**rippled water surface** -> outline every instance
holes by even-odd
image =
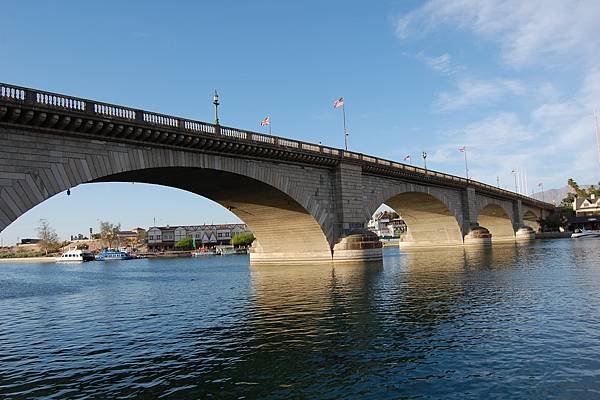
[[[233,256],[196,259],[150,260],[74,265],[0,264],[0,398],[311,398],[315,399],[362,398],[600,398],[600,240],[549,240],[524,246],[503,246],[480,251],[424,252],[405,254],[386,248],[384,264],[347,266],[249,267],[247,257]]]

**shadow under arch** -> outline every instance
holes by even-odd
[[[529,210],[527,210],[523,215],[523,221],[524,225],[529,226],[535,231],[539,231],[540,229],[539,216],[534,213],[533,211]]]
[[[489,204],[482,208],[477,217],[477,221],[479,225],[487,229],[491,233],[492,237],[491,236],[492,243],[507,242],[515,242],[515,232],[512,221],[508,213],[500,205],[494,204]]]
[[[403,192],[386,200],[385,204],[392,208],[400,215],[407,225],[407,232],[402,237],[400,244],[401,248],[414,247],[463,246],[463,235],[457,217],[443,201],[428,193],[418,192]]]
[[[110,174],[81,183],[114,182],[138,182],[182,189],[207,198],[225,207],[248,225],[256,237],[250,256],[252,263],[288,262],[292,257],[294,262],[332,261],[332,248],[323,229],[312,214],[296,200],[275,186],[241,174],[216,169],[189,167],[166,167],[136,169]],[[29,209],[55,195],[40,196],[41,200],[34,203]]]

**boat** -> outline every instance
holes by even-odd
[[[207,248],[200,248],[190,254],[193,256],[191,257],[200,257],[207,256],[216,255],[215,251],[211,250]]]
[[[60,256],[55,258],[55,261],[60,263],[67,262],[81,262],[92,261],[94,260],[94,256],[91,252],[87,250],[72,249],[67,251]]]
[[[125,251],[112,249],[104,249],[96,255],[95,259],[98,261],[110,261],[125,260],[129,260],[134,258],[132,255]]]
[[[219,246],[215,246],[215,251],[217,255],[230,255],[237,254],[235,247],[232,245],[217,245]]]
[[[600,230],[595,230],[577,229],[571,236],[571,238],[585,238],[600,237]]]

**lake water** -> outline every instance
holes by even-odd
[[[359,398],[457,398],[549,398],[596,399],[600,397],[600,239],[538,241],[530,245],[493,247],[482,251],[433,251],[404,254],[395,249],[386,249],[383,264],[344,266],[250,267],[246,256],[209,257],[198,259],[147,260],[75,265],[33,264],[0,264],[0,398],[299,398],[322,399]]]

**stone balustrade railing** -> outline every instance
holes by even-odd
[[[318,153],[354,162],[363,162],[370,165],[406,171],[428,177],[432,177],[463,184],[482,189],[502,195],[520,198],[543,205],[548,204],[523,195],[480,182],[432,170],[370,156],[363,154],[295,140],[198,121],[191,120],[110,104],[17,86],[8,84],[0,83],[0,100],[4,100],[27,103],[74,112],[79,112],[144,124],[161,126],[173,129],[179,129],[189,133],[214,134],[233,138],[239,140],[256,142],[309,152]]]

